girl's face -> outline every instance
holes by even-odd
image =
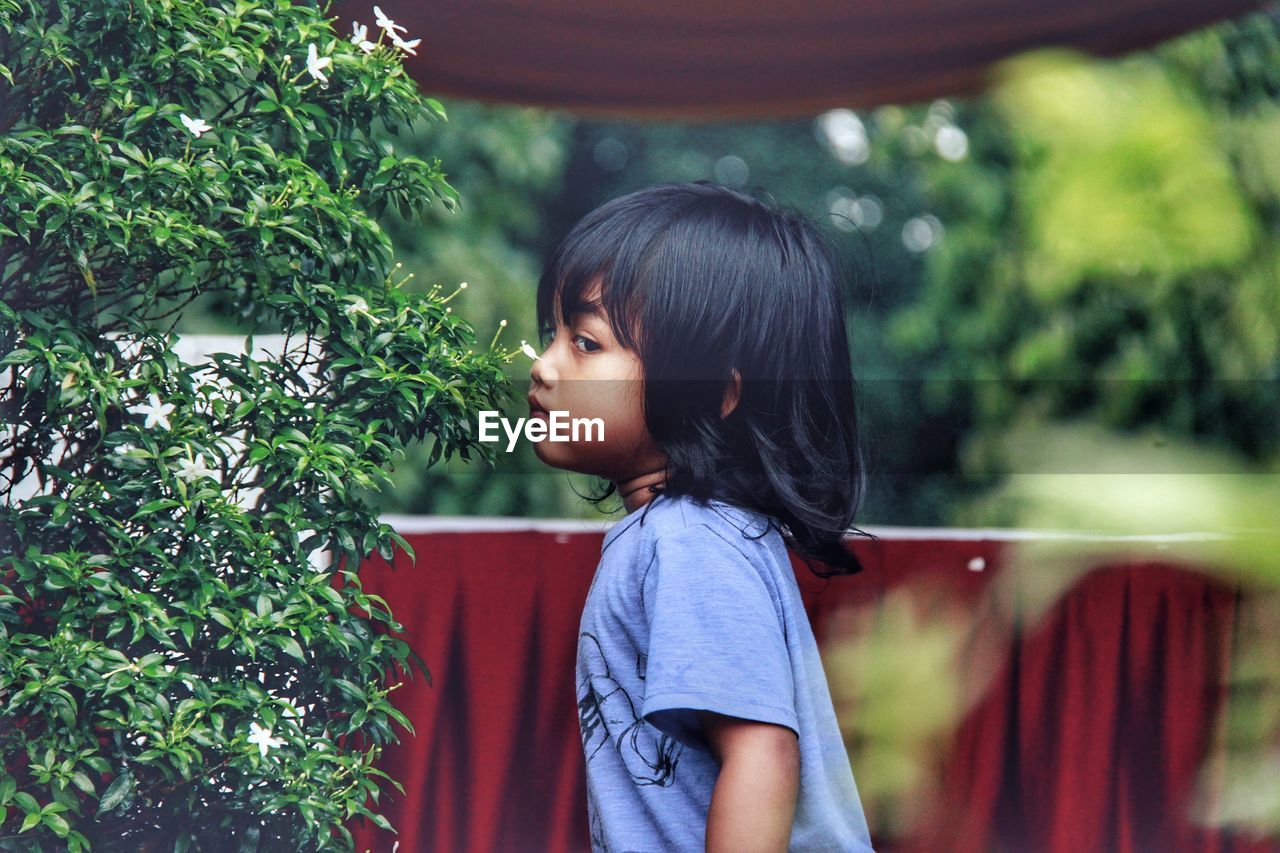
[[[562,411],[561,422],[570,425],[575,418],[598,418],[604,423],[604,440],[582,440],[586,435],[598,436],[598,431],[580,430],[578,441],[555,442],[548,440],[533,443],[536,455],[544,463],[559,468],[599,476],[621,483],[661,470],[667,460],[650,438],[643,418],[643,368],[639,357],[619,344],[613,336],[603,305],[599,304],[600,289],[598,280],[583,294],[587,304],[576,306],[569,327],[560,323],[560,304],[555,305],[555,337],[531,368],[530,417],[548,417],[541,412]]]

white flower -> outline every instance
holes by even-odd
[[[207,124],[200,118],[190,118],[185,113],[181,113],[180,119],[187,129],[194,137],[198,138],[204,133],[212,129],[212,126]]]
[[[314,78],[326,83],[328,79],[323,73],[323,69],[331,65],[332,61],[331,57],[320,57],[315,43],[311,43],[308,48],[308,56],[306,62],[308,71]]]
[[[531,358],[536,360],[540,358],[535,351],[526,341],[522,340],[521,343],[521,348],[523,352]]]
[[[171,428],[168,417],[175,409],[174,404],[161,404],[158,394],[152,393],[149,399],[149,403],[141,408],[141,412],[147,416],[143,427],[149,429],[158,424],[163,428],[167,430]]]
[[[276,701],[283,706],[282,717],[287,718],[302,718],[303,712],[289,701],[282,699]]]
[[[214,478],[215,472],[206,466],[202,457],[198,459],[192,458],[179,460],[179,469],[175,475],[189,483],[205,477]]]
[[[370,317],[372,319],[367,302],[361,297],[355,297],[349,306],[345,309],[345,313],[350,317],[359,314]]]
[[[398,29],[407,33],[407,28],[398,24],[384,15],[379,6],[374,5],[373,10],[375,14],[376,21],[376,25],[381,28],[392,38],[396,37],[395,30]]]
[[[351,41],[360,47],[360,49],[366,53],[370,52],[376,47],[375,43],[367,39],[368,27],[357,22],[353,22],[353,34]]]
[[[391,37],[393,44],[398,48],[412,55],[418,55],[415,49],[421,42],[421,38],[410,40],[412,41],[403,41],[393,33]]]
[[[272,737],[271,729],[262,727],[255,722],[251,722],[250,727],[251,733],[248,739],[249,742],[258,745],[261,757],[265,758],[269,749],[280,747],[286,743],[285,739]]]

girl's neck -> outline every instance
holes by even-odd
[[[658,492],[653,491],[652,487],[656,486],[660,487],[665,481],[665,470],[658,470],[641,474],[627,480],[615,481],[615,486],[623,501],[626,511],[630,513],[644,506],[657,496]]]

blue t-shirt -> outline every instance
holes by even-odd
[[[590,833],[594,853],[660,853],[705,850],[706,818],[720,766],[710,750],[694,709],[786,726],[798,734],[801,762],[799,793],[789,851],[872,851],[870,836],[816,644],[782,536],[766,515],[717,501],[701,504],[688,497],[659,495],[608,529],[581,619],[576,664],[579,721],[585,757]]]

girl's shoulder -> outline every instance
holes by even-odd
[[[749,555],[767,546],[770,537],[781,535],[767,514],[714,499],[700,501],[688,495],[671,496],[661,495],[653,501],[644,524],[644,538],[652,542],[662,537],[678,533],[685,538],[697,535],[722,538]]]
[[[640,546],[639,560],[645,567],[642,583],[649,585],[655,583],[653,568],[659,564],[668,583],[718,583],[728,588],[740,588],[747,577],[756,576],[762,581],[779,608],[785,608],[786,587],[796,583],[782,535],[777,523],[766,514],[717,500],[701,502],[689,497],[667,498],[654,505]]]

